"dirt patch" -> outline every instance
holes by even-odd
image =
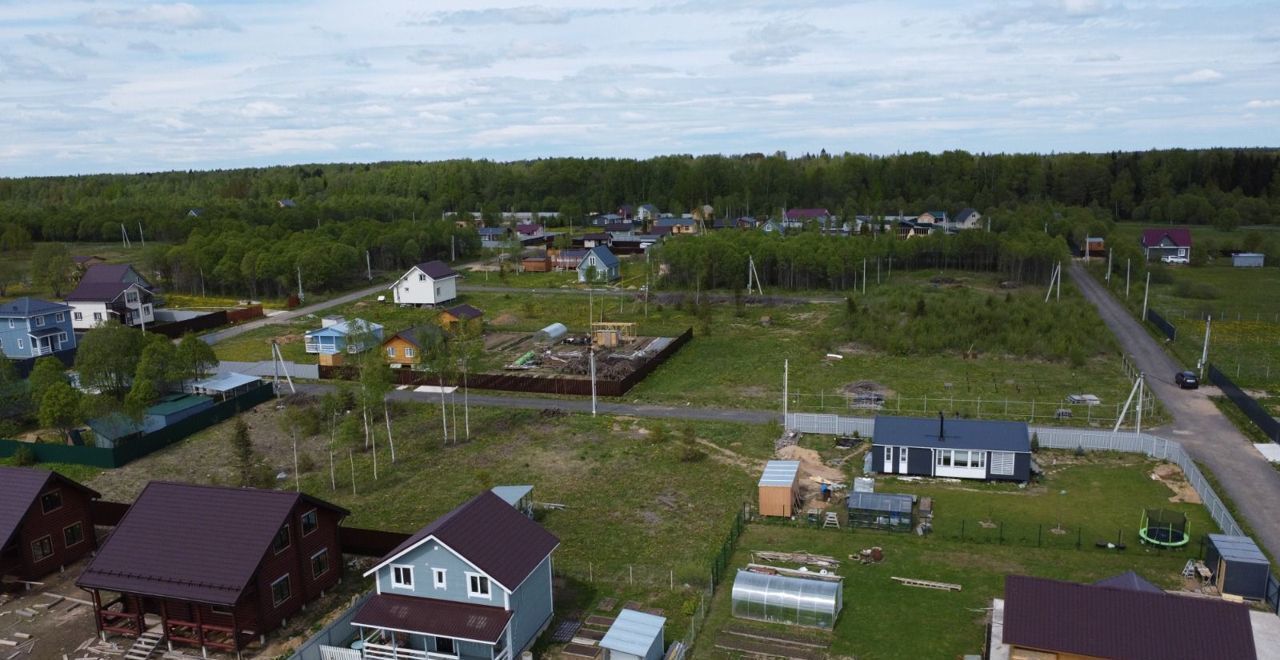
[[[489,321],[490,324],[496,326],[508,326],[513,325],[519,322],[518,318],[512,314],[508,313],[504,313],[495,317]]]
[[[88,561],[87,557],[61,571],[39,578],[43,584],[29,590],[0,596],[0,639],[19,640],[14,633],[30,635],[35,644],[26,653],[23,646],[16,647],[0,646],[0,658],[11,658],[15,660],[46,659],[53,660],[65,656],[98,658],[102,656],[76,652],[79,645],[96,642],[93,607],[64,599],[49,607],[45,606],[56,601],[58,596],[88,600],[88,594],[74,585]],[[19,615],[17,610],[32,610],[38,613],[30,618]]]
[[[895,395],[895,391],[882,384],[875,381],[866,380],[862,380],[847,384],[840,388],[841,393],[852,395],[855,397],[863,397],[875,395],[886,398]]]
[[[280,344],[291,344],[300,342],[304,340],[304,335],[300,334],[286,334],[276,338],[276,342]]]
[[[1159,481],[1171,489],[1175,494],[1168,499],[1172,503],[1184,502],[1191,504],[1201,504],[1202,500],[1199,495],[1186,479],[1182,469],[1173,463],[1162,463],[1155,468],[1151,474],[1152,479]]]
[[[801,470],[806,486],[811,487],[816,487],[815,483],[806,477],[818,477],[829,482],[842,483],[848,483],[848,478],[842,470],[826,465],[817,451],[794,445],[781,448],[777,454],[779,459],[800,461]]]
[[[708,455],[714,460],[723,464],[739,467],[750,472],[758,471],[760,468],[758,461],[745,457],[733,451],[720,446],[710,441],[700,438],[696,438],[696,442],[701,446],[712,451]]]
[[[762,386],[755,385],[738,388],[739,396],[744,399],[752,399],[763,398],[770,395],[769,390]]]

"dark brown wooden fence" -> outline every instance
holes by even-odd
[[[94,525],[112,527],[116,526],[128,511],[131,505],[127,503],[122,503],[98,500],[91,502],[91,512]]]
[[[351,527],[340,527],[340,543],[343,554],[377,557],[383,556],[389,553],[411,536],[409,534]]]
[[[588,377],[576,376],[541,376],[517,373],[484,373],[468,375],[467,384],[470,388],[530,393],[591,396],[591,382]],[[693,338],[693,330],[689,328],[666,347],[622,379],[612,380],[596,379],[596,391],[599,396],[621,397],[625,394]],[[424,385],[441,385],[441,380],[437,375],[404,369],[395,371],[397,385],[419,386]],[[333,379],[356,380],[359,374],[354,368],[347,366],[332,367],[319,365],[319,375],[321,379]],[[445,386],[462,386],[461,378],[451,378],[444,381]]]

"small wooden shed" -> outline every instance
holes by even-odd
[[[1209,534],[1205,552],[1205,564],[1212,571],[1213,581],[1223,594],[1230,594],[1249,599],[1261,599],[1265,597],[1270,568],[1269,561],[1250,537],[1219,534]]]
[[[799,461],[786,461],[774,460],[767,463],[759,483],[759,513],[763,516],[772,516],[791,517],[802,501],[799,484]]]

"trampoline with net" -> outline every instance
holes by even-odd
[[[1189,523],[1185,514],[1178,511],[1162,509],[1146,509],[1143,513],[1139,534],[1144,543],[1162,547],[1180,547],[1185,545],[1190,541]]]

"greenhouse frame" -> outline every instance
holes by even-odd
[[[735,578],[732,590],[732,612],[735,617],[773,623],[779,623],[827,629],[832,629],[842,607],[842,582],[837,578],[829,580],[804,578],[760,573],[740,569]]]
[[[849,525],[851,529],[866,528],[908,532],[912,530],[914,524],[913,509],[913,496],[903,494],[854,492],[849,494],[847,501]]]

